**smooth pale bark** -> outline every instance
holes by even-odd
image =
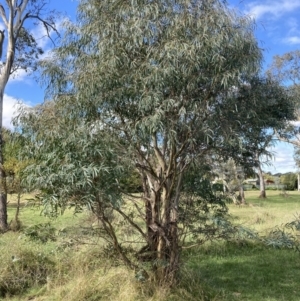
[[[261,168],[259,164],[258,169],[258,173],[260,185],[260,193],[259,198],[266,198],[266,194],[265,185],[263,173]]]
[[[3,166],[4,162],[3,153],[3,136],[2,132],[3,126],[3,107],[4,91],[6,86],[12,69],[12,65],[14,61],[15,44],[14,29],[14,23],[13,25],[14,17],[14,11],[12,8],[12,4],[10,1],[9,4],[10,8],[9,13],[9,18],[7,19],[5,15],[1,14],[2,19],[6,27],[8,34],[8,41],[6,57],[6,61],[3,66],[1,70],[0,77],[0,231],[4,232],[8,230],[7,212],[7,200],[6,177],[5,172]],[[18,25],[15,29],[17,33],[19,30]],[[28,1],[23,1],[26,3]]]
[[[1,71],[0,78],[0,232],[4,232],[8,230],[7,209],[7,199],[6,178],[5,171],[3,167],[4,162],[3,153],[3,146],[4,148],[3,139],[3,108],[4,90],[8,81],[12,65],[14,58],[14,38],[11,36],[9,36],[8,44],[7,60],[4,66]]]

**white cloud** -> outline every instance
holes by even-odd
[[[259,19],[265,16],[266,15],[268,15],[274,18],[277,18],[281,16],[286,13],[293,12],[295,9],[300,8],[300,0],[282,0],[278,1],[267,1],[263,4],[260,2],[253,2],[247,5],[247,14],[254,18]]]
[[[18,82],[22,82],[26,81],[29,76],[29,73],[22,69],[20,69],[16,71],[10,76],[9,81],[9,83]]]
[[[269,147],[269,151],[273,153],[273,158],[268,162],[270,163],[263,166],[263,170],[272,172],[273,174],[278,173],[295,172],[297,169],[293,156],[294,156],[294,148],[291,144],[283,142],[278,142],[277,144],[270,148]]]
[[[300,44],[300,36],[290,36],[292,37],[288,37],[284,39],[283,38],[283,42],[290,45],[295,45]]]
[[[299,31],[299,23],[297,19],[293,18],[289,18],[286,23],[289,29],[289,34],[298,33]]]
[[[291,121],[291,124],[294,126],[298,126],[296,127],[300,126],[300,121]]]
[[[13,127],[12,122],[11,124],[12,119],[15,115],[20,104],[23,104],[30,105],[30,104],[23,101],[24,100],[19,100],[13,97],[6,94],[4,95],[3,106],[3,125],[4,127],[12,129]]]

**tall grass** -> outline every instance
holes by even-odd
[[[285,300],[294,301],[300,300],[299,280],[300,276],[300,254],[286,249],[273,249],[262,244],[247,241],[231,242],[212,242],[196,248],[183,251],[181,275],[178,285],[171,289],[153,286],[151,278],[142,282],[135,277],[135,272],[129,270],[103,252],[103,242],[95,237],[84,232],[93,222],[85,212],[75,217],[70,210],[55,220],[46,220],[40,213],[41,208],[26,206],[21,209],[20,217],[23,227],[22,232],[10,232],[0,236],[0,293],[2,290],[2,299],[12,301],[21,300],[50,301],[68,300],[73,301],[119,300],[124,301],[178,301],[182,300],[195,301],[247,300],[252,301],[281,301]],[[291,191],[288,197],[283,197],[276,191],[269,191],[267,200],[258,199],[258,192],[246,191],[248,206],[229,205],[229,211],[233,222],[266,234],[271,229],[291,221],[300,210],[300,193]],[[48,221],[55,230],[56,240],[44,242],[32,239],[25,234],[28,228]],[[12,218],[15,209],[13,202],[9,203],[9,213]]]

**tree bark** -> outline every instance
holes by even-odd
[[[159,284],[166,284],[171,285],[175,282],[179,265],[180,252],[179,248],[177,227],[178,219],[178,208],[177,203],[179,197],[176,192],[172,194],[172,187],[170,179],[166,178],[162,181],[159,178],[155,179],[148,176],[147,179],[147,186],[151,188],[144,193],[146,215],[146,219],[148,235],[148,246],[147,250],[153,265],[153,269],[156,279]]]
[[[244,189],[242,184],[239,189],[239,200],[241,203],[241,204],[245,205],[246,203]]]
[[[265,185],[263,173],[260,164],[258,167],[258,171],[260,186],[260,193],[259,198],[266,198],[266,194]]]
[[[6,177],[5,172],[3,166],[4,161],[3,158],[3,133],[2,129],[3,109],[3,103],[4,89],[0,87],[0,231],[5,233],[8,229],[7,204],[7,196],[6,181]]]
[[[1,70],[0,77],[0,231],[4,232],[8,230],[7,214],[7,200],[6,177],[5,172],[3,166],[4,162],[3,153],[3,146],[4,148],[3,139],[3,135],[2,131],[3,125],[3,109],[4,91],[9,78],[13,63],[14,59],[14,55],[15,41],[13,27],[13,13],[10,9],[10,16],[8,24],[6,24],[8,35],[7,55],[5,63]]]
[[[5,65],[1,71],[0,78],[0,231],[5,233],[8,229],[7,214],[7,197],[6,180],[6,176],[4,168],[4,163],[3,150],[4,146],[3,135],[3,110],[4,90],[8,81],[10,70],[14,56],[13,52],[10,45],[8,47],[9,49],[7,57],[7,61]],[[10,38],[8,43],[13,43]]]
[[[8,36],[6,60],[1,70],[0,77],[0,231],[4,232],[8,230],[7,213],[7,200],[6,177],[5,172],[3,166],[4,162],[3,153],[3,146],[4,148],[3,139],[3,135],[2,131],[3,125],[3,109],[4,91],[10,76],[11,71],[14,60],[15,52],[15,40],[13,26],[13,12],[14,11],[10,10],[10,15],[9,22],[7,25]]]

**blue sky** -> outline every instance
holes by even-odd
[[[300,0],[263,0],[259,1],[245,0],[228,0],[229,6],[244,14],[248,15],[256,20],[256,36],[262,49],[264,49],[264,69],[270,64],[273,56],[282,54],[289,51],[300,49]],[[33,105],[44,101],[44,93],[42,88],[30,77],[25,73],[20,73],[15,78],[11,78],[5,91],[4,108],[4,126],[10,126],[10,121],[14,111],[16,102],[20,101],[29,105]],[[293,147],[285,143],[279,142],[271,149],[274,154],[274,159],[271,161],[269,166],[265,166],[264,170],[274,173],[280,172],[295,171],[296,169],[293,158]],[[75,18],[77,4],[77,0],[50,0],[51,7],[65,14],[65,16],[71,19]],[[38,27],[33,29],[38,37],[39,44],[48,52],[52,46],[51,42],[43,37],[44,33],[42,27]],[[5,2],[0,0],[0,3]]]

